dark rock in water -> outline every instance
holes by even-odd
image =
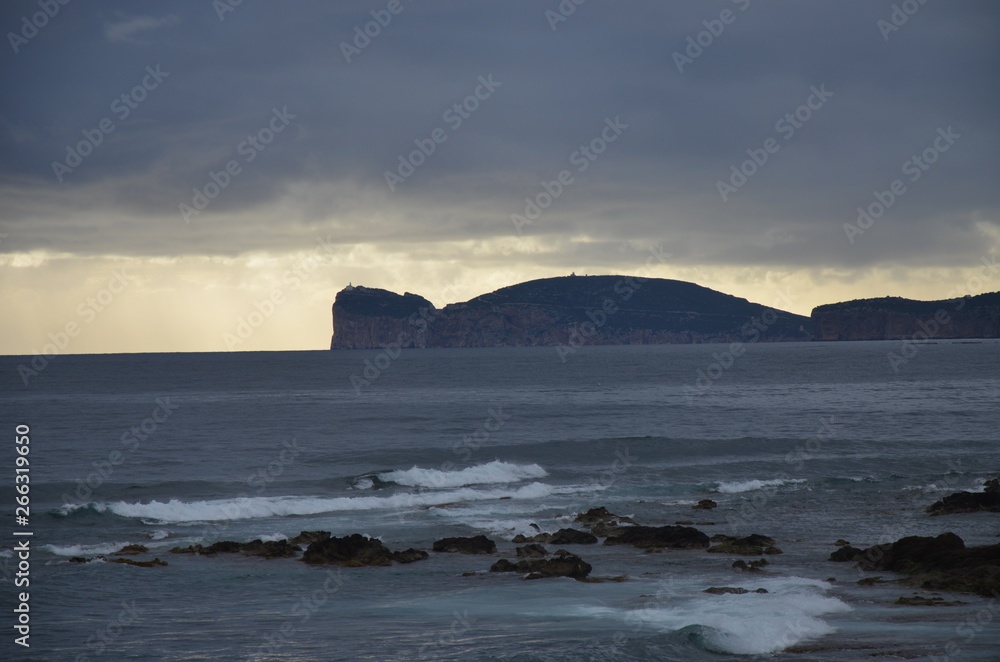
[[[850,542],[844,539],[838,539],[834,544],[833,542],[834,545],[839,547],[850,546]]]
[[[515,549],[518,558],[545,558],[549,553],[541,544],[529,544]]]
[[[491,554],[496,552],[496,543],[483,535],[478,535],[473,537],[454,537],[441,539],[433,543],[433,551],[438,552],[474,554]]]
[[[546,533],[540,533],[533,536],[527,537],[522,534],[516,534],[511,541],[517,544],[528,543],[546,543],[550,542],[552,538],[552,534]]]
[[[90,560],[84,557],[71,557],[68,561],[68,562],[73,563],[86,563]]]
[[[288,558],[296,556],[302,549],[299,545],[290,543],[288,540],[283,540],[263,542],[258,539],[242,545],[242,553],[247,556],[257,556],[265,558]]]
[[[578,514],[574,520],[590,530],[595,536],[607,536],[612,535],[616,532],[618,528],[624,524],[637,524],[632,518],[625,516],[620,516],[612,513],[603,507],[592,508],[585,513]]]
[[[138,561],[128,558],[116,558],[109,561],[111,563],[126,564],[141,567],[148,567],[167,566],[168,564],[155,557],[152,561]]]
[[[849,545],[838,548],[831,554],[828,560],[834,562],[847,562],[852,561],[860,554],[864,551],[860,549]]]
[[[374,566],[387,566],[392,564],[393,554],[381,541],[355,533],[349,536],[337,537],[332,536],[328,539],[311,543],[307,548],[301,560],[311,564],[321,564],[326,563],[343,565],[349,567]]]
[[[968,604],[962,601],[946,601],[941,597],[937,596],[931,597],[925,597],[917,595],[907,597],[905,596],[897,599],[895,604],[899,605],[918,606],[958,606]]]
[[[242,551],[243,547],[242,543],[231,541],[220,541],[201,549],[197,553],[209,555],[219,553],[238,553]]]
[[[149,550],[146,546],[139,544],[129,544],[112,554],[116,556],[131,555],[136,555],[148,552]]]
[[[783,550],[777,547],[773,546],[768,547],[764,548],[763,553],[767,555],[772,555],[783,554]]]
[[[428,559],[429,555],[426,551],[410,548],[403,551],[396,551],[391,554],[393,558],[397,563],[405,564]]]
[[[331,532],[325,531],[303,531],[298,535],[288,539],[289,544],[308,545],[312,543],[329,539],[332,535]]]
[[[739,538],[720,534],[712,537],[711,541],[721,543],[706,550],[712,553],[723,553],[747,556],[759,556],[765,553],[771,554],[780,553],[782,551],[767,551],[778,549],[772,546],[776,543],[772,538],[757,534]]]
[[[490,572],[514,572],[527,573],[524,579],[536,579],[548,577],[570,577],[581,581],[592,571],[592,566],[574,554],[564,553],[548,559],[526,559],[513,563],[505,559],[496,562],[490,567]]]
[[[1000,512],[1000,479],[991,479],[985,483],[985,492],[958,492],[950,495],[926,508],[925,511],[932,515],[939,515],[976,512]]]
[[[737,570],[745,572],[757,573],[762,572],[761,567],[768,565],[767,559],[751,560],[749,563],[743,560],[734,561],[731,567]]]
[[[702,532],[691,527],[671,526],[656,527],[640,526],[620,527],[615,535],[606,539],[604,545],[611,545],[625,544],[643,548],[651,547],[681,549],[704,548],[709,546],[709,537]]]
[[[719,595],[726,594],[746,594],[751,592],[747,589],[736,587],[712,587],[703,591],[707,593]],[[769,592],[763,588],[759,588],[754,591],[754,593],[765,594]]]
[[[966,548],[962,538],[949,531],[936,537],[909,536],[892,543],[874,546],[865,550],[854,559],[863,570],[887,570],[913,576],[905,582],[931,590],[949,590],[971,592],[986,596],[1000,594],[1000,544]]]
[[[874,577],[869,577],[863,578],[857,581],[857,584],[861,586],[873,586],[878,584],[891,583],[890,580],[886,580],[879,576]]]
[[[194,554],[214,556],[219,553],[241,553],[248,556],[259,556],[265,558],[288,558],[296,555],[302,548],[285,540],[263,542],[259,539],[246,543],[241,543],[233,541],[219,541],[208,546],[196,545],[185,547],[174,547],[170,551],[175,554]]]
[[[696,505],[692,506],[693,509],[714,509],[719,505],[714,500],[708,499],[704,499],[699,501]]]
[[[599,541],[596,536],[590,533],[567,528],[559,530],[552,535],[548,542],[553,545],[574,544],[595,544]]]

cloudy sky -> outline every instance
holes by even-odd
[[[0,9],[4,37],[0,107],[0,289],[4,306],[0,354],[33,354],[61,339],[60,353],[327,348],[331,302],[348,283],[419,293],[441,306],[528,279],[568,274],[631,274],[682,279],[801,314],[822,303],[887,294],[927,299],[1000,290],[1000,213],[998,103],[1000,5],[990,0],[684,1],[460,0],[72,2],[9,0]]]

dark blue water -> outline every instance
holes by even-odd
[[[5,437],[0,565],[5,618],[0,658],[34,660],[735,660],[762,653],[783,660],[928,659],[997,660],[1000,603],[971,595],[948,596],[968,604],[949,607],[903,607],[892,602],[914,590],[894,584],[859,586],[857,580],[870,574],[826,560],[839,537],[862,547],[903,537],[955,531],[970,545],[996,543],[997,515],[983,513],[929,518],[922,508],[951,491],[977,488],[1000,469],[1000,342],[928,343],[897,373],[885,358],[899,343],[752,344],[730,363],[717,346],[583,347],[562,361],[554,349],[410,350],[393,359],[366,351],[59,356],[25,386],[15,372],[24,357],[0,357]],[[583,583],[568,579],[525,581],[514,575],[485,572],[496,559],[514,557],[513,535],[568,527],[574,514],[599,505],[654,526],[695,519],[706,534],[769,534],[783,550],[760,576],[736,573],[729,557],[696,551],[649,552],[618,546],[571,546],[594,567],[592,577],[626,577],[619,582]],[[425,548],[441,537],[484,533],[499,543],[495,556],[436,554],[418,563],[370,568],[317,567],[289,559],[170,554],[171,547],[227,540],[277,539],[316,529],[379,536],[391,549]],[[12,531],[31,529],[30,650],[13,645],[16,563]],[[31,426],[31,520],[25,529],[14,522],[14,429]],[[108,555],[128,543],[142,543],[169,566],[146,568],[100,562],[70,563],[70,557]],[[767,588],[768,594],[709,595],[709,586]],[[720,503],[716,511],[691,510],[704,497]]]

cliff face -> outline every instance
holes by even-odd
[[[818,340],[884,340],[913,338],[918,332],[933,338],[1000,338],[1000,291],[962,299],[923,302],[895,297],[857,300],[821,306],[814,309],[811,315],[814,333]]]
[[[338,293],[332,308],[334,332],[331,343],[331,349],[359,349],[388,346],[397,343],[404,347],[426,347],[426,322],[420,323],[422,311],[434,311],[433,304],[422,297],[409,293],[400,295],[381,289],[350,286]]]
[[[605,344],[648,344],[709,342],[805,340],[810,338],[808,318],[772,309],[690,283],[661,279],[644,279],[622,276],[573,276],[529,281],[437,310],[427,299],[409,293],[402,296],[384,290],[356,287],[339,292],[333,307],[334,333],[331,348],[379,348],[397,344],[403,347],[470,347]]]

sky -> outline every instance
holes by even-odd
[[[291,0],[107,1],[7,0],[1,8],[0,123],[0,354],[324,349],[330,345],[332,301],[348,283],[424,295],[439,307],[526,280],[570,274],[627,274],[684,280],[803,315],[822,303],[889,295],[932,300],[1000,290],[1000,134],[998,122],[1000,4],[990,0],[683,1],[519,0]]]

